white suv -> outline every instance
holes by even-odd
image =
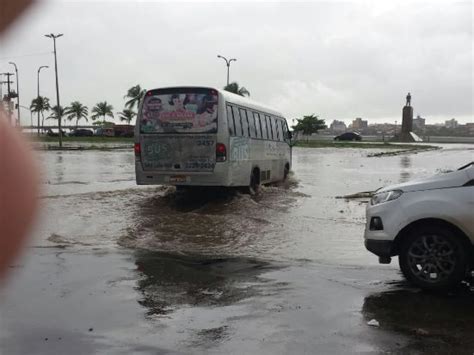
[[[398,255],[401,271],[410,282],[424,289],[437,290],[453,287],[464,279],[474,267],[474,161],[456,171],[442,174],[429,178],[387,187],[377,190],[367,207],[366,216],[365,245],[368,250],[379,256],[379,263],[390,263],[392,256]]]

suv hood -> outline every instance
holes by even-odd
[[[448,173],[443,173],[427,178],[415,180],[400,184],[388,186],[380,189],[376,192],[381,192],[393,190],[401,190],[405,192],[409,192],[416,191],[437,189],[446,188],[459,187],[465,184],[470,180],[469,173],[473,174],[472,173],[473,168],[472,166],[469,168]]]

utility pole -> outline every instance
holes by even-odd
[[[218,58],[223,58],[221,59],[225,60],[227,67],[227,87],[229,84],[229,77],[230,63],[233,61],[237,61],[237,59],[233,58],[229,59],[229,60],[226,58],[220,55],[217,55]]]
[[[58,80],[57,60],[56,43],[56,39],[64,35],[62,34],[57,34],[57,35],[51,33],[44,36],[53,39],[54,49],[55,69],[56,83],[56,87],[57,105],[58,125],[59,133],[58,131],[59,141],[59,147],[62,148],[62,137],[61,118],[62,120],[60,109],[59,87]]]
[[[16,91],[17,99],[17,110],[18,126],[22,127],[21,126],[20,113],[20,104],[19,87],[19,83],[18,70],[17,65],[13,62],[9,62],[9,64],[13,65],[15,68],[16,79],[17,85],[17,93]]]
[[[6,83],[7,85],[7,90],[8,90],[7,92],[9,96],[10,94],[10,84],[11,84],[14,82],[10,80],[10,76],[15,75],[12,73],[6,72],[8,73],[3,73],[3,75],[7,76],[7,80],[3,83]]]
[[[9,120],[11,124],[12,116],[12,112],[11,101],[12,97],[14,97],[11,92],[10,85],[11,84],[14,82],[10,80],[10,76],[15,75],[12,73],[6,72],[8,73],[3,73],[3,75],[7,76],[7,80],[1,83],[6,83],[7,85],[7,95],[5,95],[6,99],[6,100],[3,101],[7,101]]]

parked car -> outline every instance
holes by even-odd
[[[115,126],[114,124],[114,132],[116,137],[133,137],[134,135],[134,130],[135,126],[131,125],[125,125],[127,124],[120,125],[116,124]]]
[[[115,135],[114,129],[109,127],[99,127],[101,128],[97,128],[95,132],[95,135],[99,136],[110,137],[114,137]]]
[[[334,136],[334,140],[339,141],[361,141],[362,139],[362,138],[358,133],[354,132],[347,132],[345,133],[344,133],[335,137]]]
[[[365,245],[368,250],[378,256],[380,263],[390,263],[392,256],[398,255],[400,269],[409,282],[424,289],[435,290],[448,289],[460,283],[474,268],[474,162],[455,171],[420,180],[382,188],[375,193],[366,209]]]
[[[69,136],[80,137],[89,136],[93,136],[93,131],[92,131],[88,129],[76,129],[69,133]]]
[[[46,132],[46,135],[50,137],[58,137],[59,135],[59,131],[53,131],[52,129],[48,129]],[[63,138],[65,135],[66,137],[66,132],[62,130],[61,130]]]

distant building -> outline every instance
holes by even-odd
[[[352,121],[352,129],[355,130],[363,130],[368,128],[368,121],[366,120],[362,120],[362,118],[356,118],[356,119]]]
[[[449,129],[453,129],[458,127],[458,122],[457,120],[453,118],[453,119],[445,121],[445,127]]]
[[[417,115],[417,117],[413,119],[413,128],[414,130],[423,131],[425,128],[425,123],[426,119],[421,117],[419,116],[421,115]]]
[[[469,134],[474,134],[474,123],[466,123],[465,125],[466,129]]]
[[[329,128],[332,133],[342,133],[346,131],[347,129],[347,128],[346,124],[342,121],[334,120],[331,124]]]

